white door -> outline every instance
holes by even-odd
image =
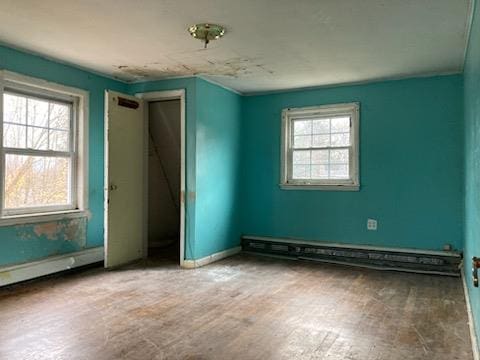
[[[144,105],[142,100],[137,98],[112,91],[106,91],[105,144],[105,267],[116,267],[133,261],[143,257],[143,242],[144,208],[143,200],[144,192]]]

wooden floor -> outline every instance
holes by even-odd
[[[363,270],[339,266],[239,255],[199,269],[182,270],[172,263],[154,261],[122,270],[106,272],[101,269],[92,269],[79,273],[36,281],[0,290],[0,359],[12,360],[17,359],[142,359],[271,359],[388,360],[431,359],[439,360],[472,359],[465,303],[460,279],[456,278]]]

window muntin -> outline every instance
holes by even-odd
[[[65,95],[59,93],[58,98],[50,92],[43,92],[37,89],[31,93],[26,93],[15,89],[6,88],[3,93],[2,160],[3,166],[2,215],[32,214],[52,211],[71,210],[77,208],[75,185],[76,167],[75,125],[76,103],[74,97],[67,101]]]
[[[358,104],[352,103],[295,109],[284,109],[283,116],[282,186],[298,185],[307,186],[340,186],[358,188]]]

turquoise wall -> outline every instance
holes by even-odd
[[[197,139],[196,154],[197,158],[196,173],[197,181],[196,204],[196,234],[195,257],[199,258],[240,245],[241,232],[239,199],[241,182],[240,162],[241,150],[241,97],[236,94],[201,79],[197,79]]]
[[[474,14],[464,72],[465,136],[465,232],[464,254],[465,276],[467,283],[475,325],[476,333],[480,335],[480,289],[472,287],[471,276],[471,260],[473,256],[480,256],[480,7],[476,2],[474,10]]]
[[[132,84],[128,85],[75,68],[5,47],[0,47],[0,68],[86,90],[90,92],[89,165],[89,197],[91,218],[57,222],[53,234],[49,224],[40,224],[0,227],[0,265],[30,261],[57,254],[103,245],[103,143],[104,89],[111,89],[128,93],[181,89],[186,90],[186,188],[186,259],[197,259],[238,245],[241,234],[299,238],[350,243],[440,250],[445,242],[462,249],[463,211],[463,82],[461,76],[447,76],[327,88],[243,97],[199,78],[183,78]],[[357,192],[339,192],[282,190],[278,187],[280,170],[280,111],[286,107],[308,106],[351,101],[361,102],[361,190]],[[378,232],[367,232],[366,217],[379,219]]]
[[[441,250],[444,244],[450,244],[456,249],[462,249],[463,207],[463,113],[462,76],[457,75],[373,83],[365,85],[347,86],[288,92],[243,98],[243,204],[243,233],[250,235],[297,238],[302,239],[383,246]],[[279,188],[280,168],[281,110],[288,107],[301,107],[355,101],[360,103],[360,169],[361,189],[357,192],[283,190]],[[378,219],[378,231],[367,231],[366,222],[368,217]]]
[[[49,256],[103,245],[103,223],[104,135],[104,89],[109,89],[126,92],[128,85],[75,68],[5,47],[0,45],[0,68],[26,75],[89,91],[89,205],[91,216],[88,220],[84,219],[67,221],[61,221],[54,223],[0,227],[0,266],[5,265],[35,260]]]
[[[235,205],[239,203],[240,179],[240,145],[241,99],[239,95],[199,78],[180,78],[174,79],[131,84],[129,91],[133,93],[181,89],[186,89],[186,163],[186,209],[187,213],[186,236],[186,259],[197,259],[239,245],[240,239],[240,208]]]
[[[0,68],[26,75],[89,91],[89,200],[90,214],[89,218],[14,226],[0,227],[0,266],[8,265],[36,260],[51,256],[103,245],[104,118],[104,90],[109,89],[132,94],[153,91],[185,89],[186,95],[186,224],[186,259],[196,259],[238,245],[240,236],[240,223],[239,208],[233,205],[238,202],[239,187],[241,100],[240,96],[198,78],[182,78],[131,84],[126,84],[63,64],[5,47],[0,45]],[[211,182],[208,174],[215,175],[215,181]],[[197,87],[203,92],[197,97]]]

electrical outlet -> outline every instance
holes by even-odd
[[[372,231],[376,231],[377,229],[377,220],[375,219],[367,219],[367,229]]]

